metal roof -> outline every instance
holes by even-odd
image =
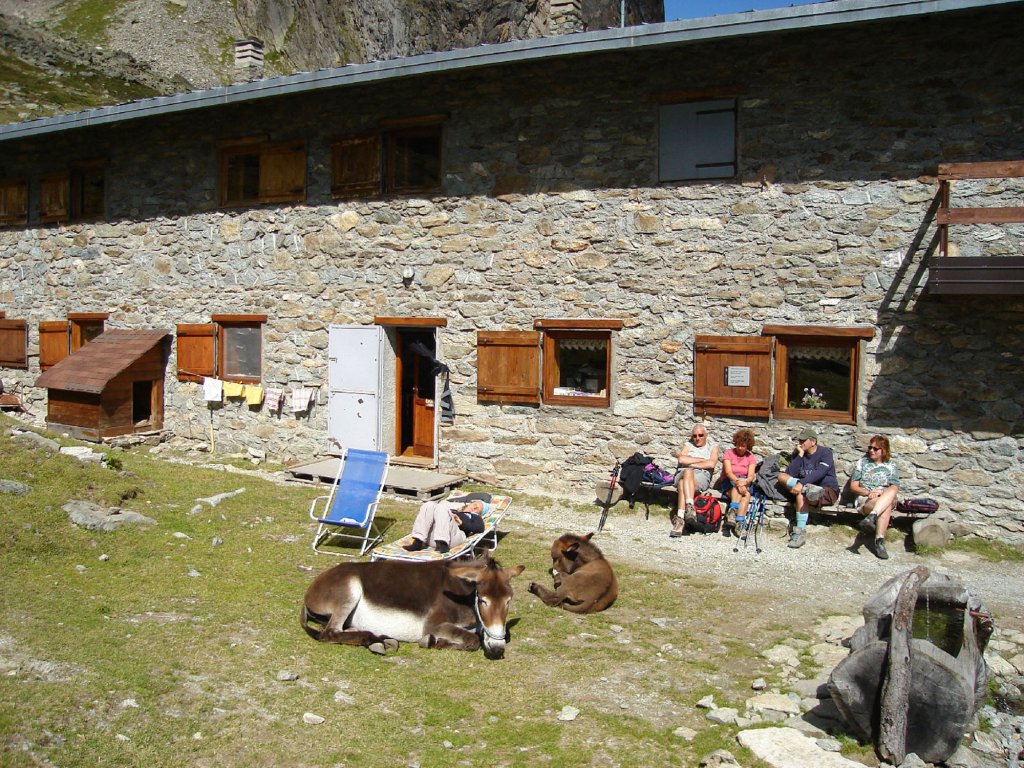
[[[279,96],[438,73],[456,72],[501,64],[535,61],[593,53],[603,53],[683,45],[697,42],[799,30],[811,30],[864,22],[892,19],[1018,3],[1024,0],[834,0],[827,2],[758,11],[509,42],[319,70],[179,94],[158,97],[0,126],[0,142],[159,115],[264,99]]]

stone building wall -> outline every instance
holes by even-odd
[[[962,516],[959,531],[1024,542],[1024,465],[1021,461],[1023,301],[1012,298],[923,296],[925,257],[936,231],[930,218],[937,162],[1020,159],[1024,149],[1024,56],[1006,29],[1013,14],[994,10],[948,23],[894,22],[826,33],[781,35],[662,51],[572,58],[265,101],[22,142],[4,161],[7,174],[46,172],[69,159],[107,156],[108,222],[0,231],[0,310],[30,320],[33,349],[36,323],[77,311],[108,311],[110,327],[172,328],[179,323],[207,323],[213,313],[265,313],[264,385],[290,388],[326,384],[327,326],[371,323],[376,316],[445,317],[438,354],[451,368],[457,421],[442,430],[439,463],[511,487],[587,498],[617,458],[641,449],[666,463],[693,421],[693,342],[696,334],[760,335],[763,324],[868,325],[876,330],[865,351],[857,425],[817,425],[843,464],[852,463],[874,432],[890,434],[909,495],[934,495]],[[614,334],[613,395],[609,409],[478,404],[475,399],[477,330],[530,330],[537,318],[619,318],[625,327]],[[381,117],[446,112],[444,193],[433,197],[331,200],[329,150],[332,137],[373,127]],[[320,401],[307,416],[276,415],[232,401],[210,412],[197,385],[175,380],[173,358],[166,384],[166,425],[176,445],[207,446],[213,428],[218,452],[253,450],[284,461],[305,458],[326,448],[326,409]],[[657,184],[657,93],[688,89],[738,92],[740,182]],[[308,140],[306,203],[234,211],[216,209],[216,139],[255,134]],[[786,448],[806,421],[709,418],[711,435],[726,446],[739,426],[753,426],[760,447]],[[1021,253],[1024,233],[1015,226],[954,229],[952,239],[963,254]],[[1011,181],[961,184],[955,194],[960,205],[1018,205],[1024,185]],[[34,358],[28,372],[2,371],[30,385],[39,371]],[[45,412],[43,391],[29,397],[36,414]]]

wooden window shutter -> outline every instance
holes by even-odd
[[[40,368],[43,372],[63,359],[69,354],[69,329],[67,321],[44,321],[39,323],[39,360]]]
[[[365,195],[373,195],[381,193],[381,159],[379,134],[344,138],[332,146],[332,194],[336,196]]]
[[[0,366],[12,368],[27,368],[27,322],[23,320],[14,320],[0,319]]]
[[[477,331],[477,398],[481,402],[540,403],[539,343],[541,335],[536,331]]]
[[[44,222],[52,222],[68,219],[69,183],[69,175],[65,174],[53,175],[42,178],[40,184],[40,219]]]
[[[306,150],[304,142],[284,142],[262,146],[260,154],[260,165],[259,196],[261,202],[278,202],[301,201],[305,196],[306,170]]]
[[[696,336],[695,343],[694,411],[696,415],[718,415],[768,417],[770,412],[772,373],[771,359],[773,339],[769,337]],[[733,382],[730,386],[729,368],[733,368]]]
[[[176,326],[177,348],[177,379],[184,381],[201,381],[203,377],[212,377],[215,373],[215,350],[216,326],[212,324],[180,324]]]
[[[27,211],[28,207],[27,184],[22,181],[11,181],[0,181],[0,226],[23,224],[27,222]]]

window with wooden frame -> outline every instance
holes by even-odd
[[[23,369],[28,369],[28,337],[27,322],[24,320],[6,319],[4,313],[0,313],[0,367]]]
[[[177,376],[179,380],[201,381],[203,377],[217,377],[223,380],[246,383],[258,383],[262,378],[262,329],[267,319],[266,315],[217,314],[212,316],[213,324],[179,324],[176,329],[177,341]]]
[[[264,315],[214,315],[212,318],[217,326],[217,364],[218,376],[225,380],[258,383],[262,377],[262,327],[268,317]]]
[[[695,340],[694,410],[697,415],[710,414],[782,418],[856,424],[863,341],[873,338],[875,329],[868,327],[841,327],[765,325],[761,337],[698,336]]]
[[[41,321],[38,326],[39,336],[39,357],[40,369],[44,371],[51,367],[71,353],[79,349],[104,331],[109,313],[68,313],[67,319],[59,321]]]
[[[0,227],[22,225],[27,223],[28,211],[28,187],[26,181],[13,179],[0,179]]]
[[[69,171],[45,175],[40,180],[39,213],[40,221],[46,223],[88,221],[102,218],[105,213],[105,160],[91,160],[74,164]]]
[[[536,320],[532,332],[508,331],[478,331],[478,401],[485,402],[538,403],[592,407],[607,407],[610,403],[612,376],[612,332],[622,328],[622,320],[562,320]]]
[[[427,115],[414,118],[392,119],[381,121],[379,131],[341,138],[332,145],[332,194],[337,197],[385,194],[408,194],[440,191],[441,185],[443,123],[447,119],[447,115]]]
[[[70,334],[70,351],[74,352],[104,332],[105,322],[109,318],[109,313],[69,313],[68,318]]]
[[[720,98],[661,105],[659,111],[659,182],[732,178],[737,175],[737,103],[735,98]]]
[[[221,145],[219,159],[219,203],[221,207],[280,202],[298,202],[305,199],[306,172],[306,146],[304,141],[267,142],[263,137],[227,141]]]
[[[776,338],[774,415],[779,418],[807,419],[852,424],[856,422],[858,400],[862,341],[873,338],[875,329],[859,327],[831,328],[826,327],[768,325],[761,332]]]
[[[74,164],[69,175],[69,195],[70,213],[69,217],[71,221],[89,221],[103,218],[105,214],[105,160],[94,160]]]

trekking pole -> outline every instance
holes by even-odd
[[[620,462],[616,460],[615,464],[610,474],[608,485],[608,493],[604,504],[602,510],[597,531],[600,532],[602,531],[608,515],[612,502],[612,498],[618,479],[621,466]]]

